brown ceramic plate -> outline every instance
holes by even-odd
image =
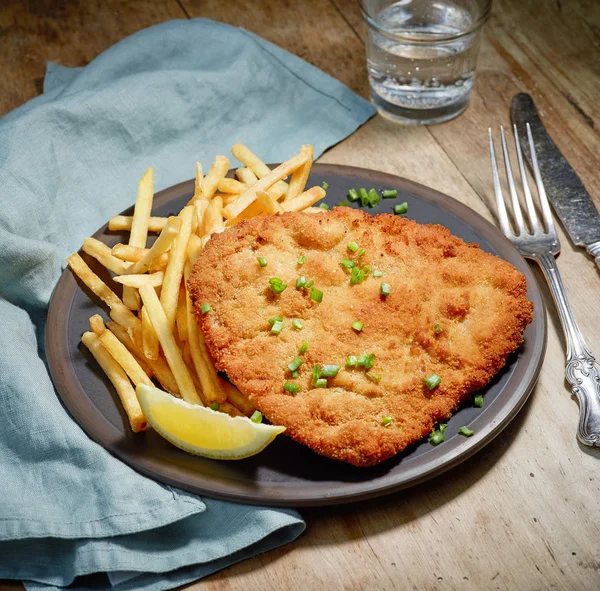
[[[50,305],[46,333],[46,349],[51,374],[58,392],[68,410],[88,435],[120,459],[148,477],[203,495],[252,504],[283,506],[325,505],[366,499],[390,493],[436,476],[470,457],[497,436],[516,415],[531,392],[541,367],[546,343],[546,321],[544,304],[535,279],[524,260],[496,228],[468,207],[443,194],[396,176],[368,170],[335,165],[317,165],[313,167],[310,184],[329,183],[327,202],[332,206],[345,199],[349,187],[396,188],[399,194],[397,199],[382,201],[371,213],[392,212],[394,204],[408,201],[408,217],[423,223],[440,223],[465,241],[478,243],[482,249],[504,258],[526,275],[529,287],[528,296],[536,306],[534,320],[526,329],[524,343],[484,392],[485,402],[483,410],[466,405],[450,419],[445,443],[434,448],[425,440],[382,464],[369,468],[357,468],[319,455],[282,435],[262,453],[241,461],[217,461],[191,456],[171,445],[151,430],[134,435],[130,430],[113,388],[80,342],[81,334],[88,329],[88,317],[100,311],[98,301],[66,269],[57,285]],[[166,215],[178,212],[192,196],[194,182],[190,180],[160,192],[155,197],[154,215]],[[94,236],[111,246],[127,239],[126,234],[110,233],[104,225]],[[95,271],[108,282],[108,275],[96,261],[81,253]],[[460,425],[469,425],[476,433],[468,439],[456,434]]]

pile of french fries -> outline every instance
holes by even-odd
[[[114,216],[109,223],[109,231],[130,231],[128,244],[117,244],[112,249],[102,242],[90,237],[85,239],[82,250],[111,272],[113,281],[123,286],[122,299],[94,273],[77,252],[67,259],[70,268],[79,278],[109,309],[111,321],[106,323],[98,313],[89,318],[90,328],[81,339],[115,387],[134,432],[143,431],[147,425],[134,389],[138,384],[155,385],[154,380],[166,391],[192,404],[204,405],[232,416],[250,416],[255,409],[239,390],[218,375],[196,320],[186,285],[193,265],[212,235],[245,219],[294,211],[323,211],[312,206],[326,195],[322,187],[305,188],[315,154],[312,146],[303,144],[299,153],[272,170],[243,144],[236,143],[230,151],[244,166],[235,170],[236,179],[226,177],[230,167],[229,158],[218,155],[205,177],[200,163],[196,164],[195,188],[193,197],[177,216],[167,218],[151,216],[154,193],[154,170],[149,168],[139,182],[133,216]],[[147,247],[148,232],[160,233],[151,247]]]

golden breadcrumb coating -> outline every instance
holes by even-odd
[[[203,334],[218,367],[253,402],[272,423],[287,427],[285,433],[318,453],[359,466],[374,465],[394,455],[428,434],[439,420],[447,419],[470,394],[485,386],[522,342],[524,329],[532,319],[532,304],[526,297],[526,278],[507,262],[457,238],[441,225],[422,225],[405,218],[384,214],[374,216],[344,206],[317,214],[291,213],[248,220],[212,237],[193,269],[188,285]],[[328,388],[314,388],[311,370],[316,363],[342,366],[336,377],[328,379]],[[363,367],[345,368],[346,357],[366,353],[376,355],[370,372],[382,376],[378,384],[371,380]],[[371,273],[362,283],[351,285],[349,272],[339,263],[347,258],[361,267],[371,266]],[[297,277],[304,276],[324,293],[321,304],[311,299],[308,290],[296,288]],[[271,334],[270,317],[284,317],[284,327],[280,334]],[[279,296],[272,291],[268,279],[279,278],[288,286]],[[435,373],[441,377],[441,384],[430,392],[423,379]],[[287,366],[297,356],[303,360],[295,380]],[[282,388],[287,381],[301,386],[295,396]],[[380,295],[382,281],[390,285],[389,296]],[[202,316],[199,307],[208,301],[212,311]],[[307,352],[298,354],[303,339],[310,343]],[[353,321],[365,323],[361,333],[352,328]],[[351,241],[360,245],[356,253],[346,247]],[[292,326],[294,318],[304,323],[301,331]],[[267,267],[260,267],[256,257],[267,258]],[[383,417],[393,418],[388,427],[382,424]],[[307,259],[304,265],[297,264],[301,254]],[[373,271],[383,271],[383,277],[373,277]]]

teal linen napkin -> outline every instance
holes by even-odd
[[[281,161],[296,152],[302,143],[313,143],[317,155],[355,130],[375,112],[372,106],[335,80],[296,57],[245,31],[206,20],[173,21],[139,32],[104,52],[86,67],[69,69],[49,64],[42,95],[0,119],[0,473],[0,578],[25,579],[29,589],[65,586],[82,589],[115,586],[120,589],[164,589],[177,586],[294,539],[305,527],[296,511],[245,506],[198,497],[142,477],[89,439],[63,409],[55,393],[45,365],[43,334],[47,306],[68,254],[80,248],[83,238],[134,201],[138,178],[152,164],[156,169],[156,191],[193,176],[194,164],[199,159],[207,170],[216,154],[227,153],[232,144],[241,140],[268,161]]]

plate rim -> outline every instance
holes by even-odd
[[[536,383],[544,360],[547,342],[547,323],[545,303],[536,279],[526,261],[496,227],[477,212],[461,202],[441,192],[406,178],[381,171],[339,164],[315,163],[312,170],[323,175],[340,174],[368,179],[381,184],[392,184],[397,188],[434,203],[455,216],[491,245],[503,247],[502,259],[509,252],[512,256],[510,261],[527,277],[529,296],[534,303],[534,319],[531,325],[537,330],[533,338],[531,357],[523,377],[491,422],[487,421],[471,438],[446,442],[443,447],[432,448],[431,452],[442,449],[442,458],[434,452],[429,460],[403,472],[403,478],[388,484],[370,487],[366,483],[371,481],[340,482],[335,489],[308,495],[303,487],[296,493],[293,483],[286,488],[280,483],[275,486],[258,485],[258,496],[254,490],[242,492],[233,484],[227,483],[207,488],[189,481],[203,477],[200,472],[186,482],[174,474],[176,470],[158,470],[151,465],[153,459],[129,445],[123,446],[123,437],[85,394],[85,390],[74,371],[70,371],[68,341],[68,321],[79,284],[67,266],[63,271],[53,291],[49,305],[45,334],[45,346],[49,372],[59,398],[70,414],[86,434],[116,457],[140,473],[153,479],[194,493],[230,501],[257,505],[287,507],[320,506],[362,501],[391,493],[416,485],[446,472],[474,455],[494,439],[514,419],[529,397]],[[153,206],[173,194],[193,191],[194,178],[168,187],[155,194]],[[104,224],[92,236],[106,233],[108,224]]]

